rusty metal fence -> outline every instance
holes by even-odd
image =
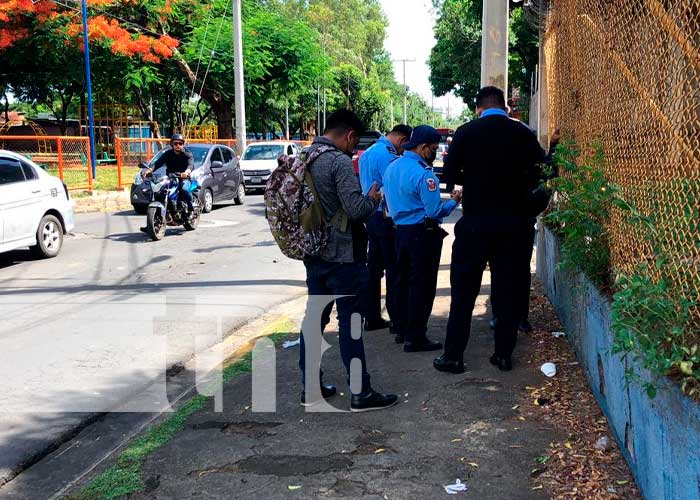
[[[597,141],[602,144],[606,163],[605,168],[610,180],[621,186],[624,198],[655,223],[658,237],[655,242],[670,259],[667,271],[676,287],[689,299],[697,301],[700,296],[700,2],[688,0],[558,0],[553,3],[547,19],[543,40],[547,82],[550,132],[558,126],[582,147]],[[611,254],[613,267],[629,274],[639,264],[654,258],[646,229],[641,225],[629,223],[627,215],[617,209],[610,222]],[[694,309],[694,322],[700,325],[700,310]]]
[[[58,177],[72,190],[89,190],[92,186],[91,170],[88,168],[90,153],[88,137],[33,136],[0,136],[0,149],[6,149],[23,155],[40,165],[48,172]]]

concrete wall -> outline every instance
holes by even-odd
[[[635,370],[642,375],[642,382],[627,383],[625,372],[632,359],[622,360],[620,356],[612,354],[611,305],[583,275],[559,270],[556,265],[560,260],[558,239],[545,228],[538,233],[537,273],[546,290],[546,294],[554,305],[566,329],[569,340],[574,346],[595,397],[608,419],[616,438],[645,498],[651,500],[700,500],[700,405],[691,401],[682,394],[678,387],[665,380],[655,380],[659,394],[652,401],[647,395],[642,383],[653,379],[649,373],[637,366]]]

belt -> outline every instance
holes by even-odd
[[[426,217],[423,222],[418,223],[414,224],[395,225],[397,229],[414,230],[427,230],[431,231],[440,229],[441,227],[439,223],[435,220]]]

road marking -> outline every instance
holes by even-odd
[[[212,219],[205,220],[201,220],[198,228],[206,227],[210,228],[223,227],[228,227],[238,225],[241,223],[237,221],[222,220]]]

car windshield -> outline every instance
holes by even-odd
[[[185,148],[193,154],[194,164],[195,169],[203,165],[210,147],[202,146],[194,145],[196,146],[188,146]],[[167,147],[158,152],[152,159],[149,163],[149,165],[154,165],[157,160],[168,150],[170,150],[170,147]]]
[[[243,160],[275,160],[285,152],[285,145],[251,145],[246,150],[243,157]]]

